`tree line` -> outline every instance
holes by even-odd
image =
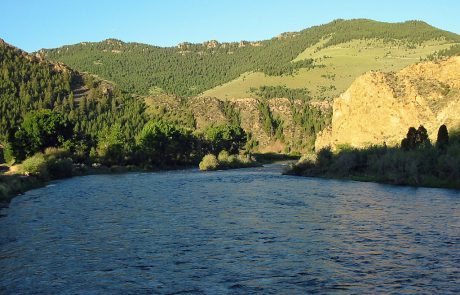
[[[426,130],[423,126],[409,128],[406,136],[398,147],[376,146],[360,149],[343,147],[334,153],[329,147],[321,149],[317,154],[308,156],[294,166],[288,173],[296,175],[329,177],[334,178],[349,178],[359,180],[383,182],[387,183],[420,186],[426,186],[460,188],[460,130],[454,130],[449,133],[446,125],[441,125],[438,131],[436,143],[431,143]]]

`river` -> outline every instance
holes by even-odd
[[[358,182],[282,176],[279,164],[264,167],[204,173],[194,170],[148,173],[131,173],[115,175],[93,175],[53,182],[48,186],[30,191],[13,199],[9,208],[2,209],[0,221],[0,293],[5,294],[294,294],[317,293],[339,294],[400,293],[406,294],[421,293],[454,294],[460,292],[460,192],[452,190],[405,187]]]

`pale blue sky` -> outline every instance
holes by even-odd
[[[460,22],[459,17],[460,5],[458,0],[379,1],[361,0],[323,1],[279,0],[228,0],[224,1],[210,0],[166,0],[162,1],[134,0],[125,1],[115,0],[0,0],[0,38],[29,52],[44,48],[51,48],[86,41],[98,41],[109,38],[114,38],[163,46],[173,46],[182,41],[199,42],[212,39],[223,41],[256,40],[267,39],[286,31],[297,31],[315,25],[326,23],[334,19],[367,18],[383,21],[393,22],[416,19],[425,21],[434,26],[460,34]]]

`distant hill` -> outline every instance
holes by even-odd
[[[251,42],[245,41],[230,43],[220,43],[214,40],[196,44],[184,42],[174,47],[160,47],[137,43],[127,43],[112,39],[94,43],[86,42],[54,49],[41,50],[39,53],[46,59],[63,62],[78,70],[93,73],[104,79],[113,81],[125,90],[142,95],[164,93],[182,96],[195,96],[200,94],[226,99],[249,97],[259,97],[256,92],[260,86],[276,86],[285,85],[289,88],[305,88],[316,98],[329,98],[346,89],[355,77],[370,69],[398,69],[437,51],[447,49],[460,42],[460,35],[435,28],[421,21],[410,21],[402,23],[386,23],[363,19],[354,20],[336,20],[327,24],[309,28],[299,32],[284,33],[269,40]],[[350,68],[350,64],[359,66]]]

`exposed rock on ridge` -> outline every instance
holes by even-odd
[[[331,126],[318,134],[315,146],[316,150],[329,145],[334,148],[344,144],[356,147],[363,147],[371,145],[381,145],[385,143],[390,146],[398,145],[405,136],[409,127],[423,125],[428,131],[432,142],[436,140],[437,131],[440,125],[446,124],[449,129],[460,127],[460,57],[453,57],[449,59],[437,62],[428,62],[411,65],[396,73],[369,72],[356,79],[346,92],[334,100],[332,122]]]

